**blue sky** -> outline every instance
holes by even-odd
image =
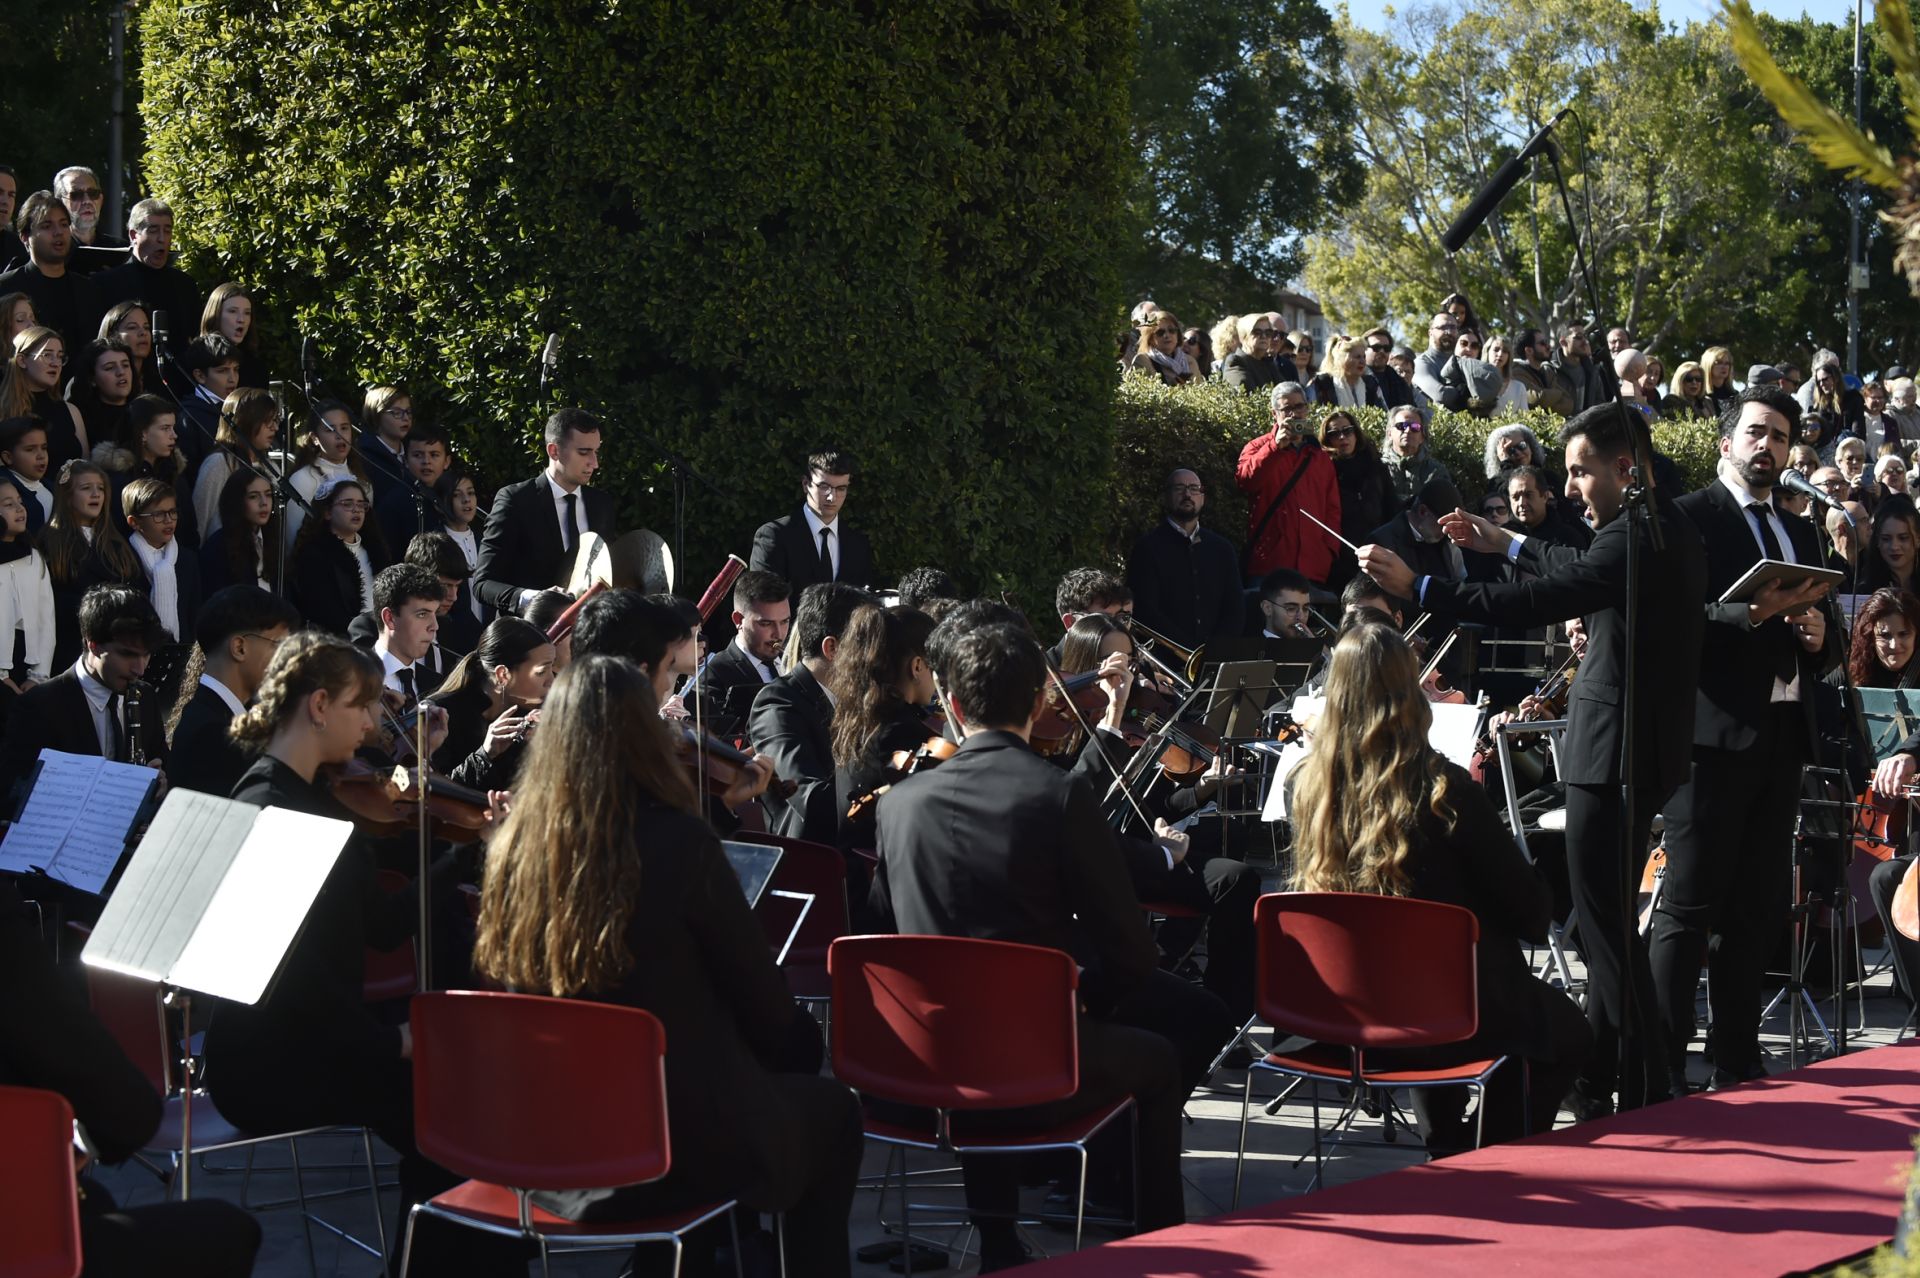
[[[1796,18],[1804,13],[1820,21],[1851,26],[1853,18],[1852,0],[1755,0],[1755,8],[1782,18]],[[1719,13],[1719,5],[1708,0],[1664,0],[1660,10],[1668,20],[1683,22],[1688,19],[1708,19]],[[1383,26],[1382,12],[1391,0],[1347,0],[1352,18],[1362,26],[1377,30]],[[1402,9],[1408,7],[1405,0],[1393,6]],[[1872,7],[1870,2],[1867,7],[1870,18]]]

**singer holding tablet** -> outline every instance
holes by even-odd
[[[1714,1089],[1765,1075],[1758,1039],[1762,976],[1769,951],[1784,930],[1790,905],[1792,832],[1801,789],[1799,772],[1816,748],[1813,684],[1842,657],[1843,635],[1820,604],[1830,589],[1825,581],[1768,581],[1744,600],[1721,602],[1728,589],[1762,559],[1817,566],[1823,562],[1820,539],[1809,520],[1780,511],[1774,494],[1801,417],[1799,402],[1775,386],[1755,386],[1741,392],[1720,417],[1721,470],[1717,482],[1679,499],[1678,506],[1699,530],[1708,553],[1704,634],[1689,777],[1666,806],[1667,873],[1652,920],[1649,947],[1675,1091],[1686,1089],[1685,1051],[1695,1029],[1695,992],[1702,963],[1709,965]]]

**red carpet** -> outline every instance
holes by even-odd
[[[1719,1094],[1701,1095],[1543,1136],[1077,1252],[1023,1271],[1037,1278],[1138,1275],[1396,1275],[1517,1273],[1584,1278],[1595,1275],[1673,1275],[1777,1274],[1828,1265],[1891,1237],[1920,1116],[1920,1045],[1896,1045],[1854,1054]]]

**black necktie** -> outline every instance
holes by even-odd
[[[396,678],[400,685],[407,703],[411,704],[416,700],[415,673],[411,667],[403,667],[396,671]]]
[[[820,564],[823,581],[830,582],[834,580],[834,565],[830,547],[831,529],[823,527],[820,532]]]
[[[1769,517],[1771,510],[1770,503],[1756,501],[1746,507],[1758,530],[1766,559],[1779,561],[1784,558],[1780,544],[1774,532]]]
[[[122,698],[120,693],[110,692],[106,707],[110,748],[109,759],[120,762],[128,762],[129,756],[124,726],[121,717]]]
[[[778,674],[772,661],[763,660],[759,663],[766,669],[768,680],[770,681],[777,678]]]
[[[577,493],[570,492],[564,495],[563,548],[570,555],[576,548],[578,536],[576,513],[577,509]]]

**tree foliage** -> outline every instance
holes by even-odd
[[[73,163],[92,167],[106,181],[110,111],[110,14],[118,0],[10,0],[0,7],[0,130],[6,138],[0,160],[16,169],[20,195],[50,187],[54,172]],[[139,155],[137,116],[133,108],[134,86],[129,84],[126,98],[125,155]]]
[[[1332,230],[1311,240],[1307,279],[1340,324],[1352,326],[1387,315],[1424,318],[1447,291],[1464,291],[1496,322],[1544,326],[1591,312],[1574,269],[1573,244],[1545,161],[1455,258],[1444,255],[1439,234],[1539,122],[1570,102],[1579,112],[1558,130],[1574,207],[1599,277],[1601,316],[1674,360],[1730,338],[1743,365],[1842,342],[1832,298],[1844,285],[1844,239],[1829,244],[1835,181],[1784,143],[1784,129],[1733,59],[1723,27],[1693,22],[1675,28],[1621,0],[1542,0],[1522,23],[1469,7],[1416,7],[1397,17],[1398,29],[1385,36],[1342,26],[1351,55],[1344,68],[1360,114],[1356,134],[1369,174],[1366,191]]]
[[[1298,239],[1360,193],[1361,175],[1348,137],[1354,109],[1346,87],[1335,71],[1344,56],[1342,40],[1321,0],[1141,0],[1139,68],[1132,92],[1132,131],[1140,162],[1133,202],[1144,236],[1129,278],[1165,304],[1201,314],[1244,305],[1250,289],[1272,289],[1294,278],[1303,262]]]
[[[359,381],[402,381],[498,482],[527,472],[542,415],[532,368],[546,331],[565,334],[558,398],[609,410],[605,476],[623,500],[625,523],[669,527],[649,437],[680,453],[724,490],[696,496],[687,577],[701,579],[724,550],[743,550],[754,523],[792,507],[804,455],[831,440],[862,459],[853,517],[875,537],[882,576],[937,561],[977,588],[1049,579],[1091,536],[1066,517],[1102,490],[1111,434],[1111,334],[1130,160],[1126,114],[1137,16],[1131,0],[1049,0],[695,4],[476,0],[453,7],[426,0],[152,0],[142,11],[153,184],[175,204],[177,232],[262,294],[267,331],[284,345],[295,323]]]

